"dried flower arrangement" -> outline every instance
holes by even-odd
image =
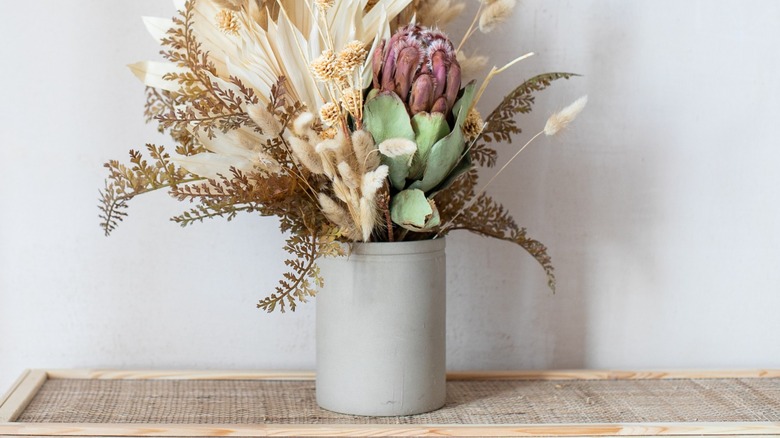
[[[240,211],[279,217],[281,231],[289,234],[285,249],[291,256],[276,292],[257,303],[265,311],[292,309],[315,294],[322,281],[316,262],[319,257],[343,255],[342,242],[389,242],[438,238],[454,230],[464,230],[515,243],[527,251],[545,270],[551,290],[556,288],[553,267],[544,245],[528,236],[501,205],[484,193],[490,181],[478,190],[478,167],[495,167],[498,153],[490,144],[511,141],[521,131],[513,117],[530,112],[535,94],[556,80],[573,76],[568,73],[546,73],[521,83],[483,120],[476,106],[490,79],[532,54],[523,55],[502,68],[492,68],[477,89],[474,81],[463,86],[461,78],[477,76],[488,62],[484,55],[466,56],[461,48],[476,31],[489,32],[508,18],[516,0],[481,0],[473,20],[457,47],[440,29],[463,11],[465,4],[444,0],[190,0],[178,5],[179,15],[171,20],[145,18],[148,30],[162,42],[164,62],[143,62],[130,66],[147,86],[146,117],[177,142],[174,155],[157,145],[147,145],[147,155],[130,150],[130,165],[113,160],[104,165],[110,171],[101,198],[101,226],[108,235],[126,215],[127,201],[140,194],[166,188],[176,200],[194,202],[194,207],[171,219],[184,226],[212,217],[234,218]],[[501,171],[539,135],[555,135],[575,117],[586,103],[584,97],[557,114],[505,164]]]

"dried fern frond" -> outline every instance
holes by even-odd
[[[181,184],[197,181],[202,179],[173,164],[168,153],[164,151],[163,147],[147,143],[146,147],[149,155],[153,161],[149,163],[139,151],[130,150],[130,165],[123,164],[116,160],[111,160],[103,165],[110,171],[105,187],[100,193],[100,225],[107,237],[117,227],[119,222],[126,216],[127,202],[137,195],[165,188],[171,188]]]
[[[569,73],[546,73],[534,77],[524,82],[505,97],[502,101],[489,115],[485,120],[485,127],[476,139],[474,144],[469,151],[472,161],[483,167],[492,167],[496,164],[497,152],[486,143],[501,142],[511,143],[513,136],[522,133],[515,119],[516,114],[529,114],[535,101],[534,93],[545,89],[554,81],[558,79],[567,79],[577,75]]]
[[[260,99],[250,87],[246,87],[238,78],[232,76],[227,80],[219,79],[215,65],[209,60],[208,53],[203,50],[194,33],[194,1],[186,1],[180,17],[173,17],[173,25],[167,32],[161,43],[166,49],[161,52],[164,58],[186,71],[167,74],[162,79],[176,82],[180,88],[176,98],[177,106],[167,106],[165,111],[157,114],[155,118],[160,124],[161,129],[189,129],[193,134],[203,130],[211,139],[214,135],[214,129],[227,132],[247,124],[250,120],[244,109],[245,104],[260,104]]]
[[[442,220],[446,227],[440,234],[444,235],[451,231],[460,229],[467,230],[483,236],[491,237],[515,243],[523,248],[539,263],[546,273],[550,289],[555,292],[556,283],[551,259],[547,253],[547,248],[539,242],[528,237],[526,229],[518,226],[510,214],[499,204],[492,200],[489,196],[482,194],[473,203],[469,205],[476,194],[475,190],[478,182],[478,173],[476,169],[472,168],[448,188],[438,193],[435,198]]]
[[[266,109],[278,122],[279,132],[268,140],[265,146],[265,150],[270,154],[272,158],[288,169],[296,169],[291,146],[285,137],[285,133],[294,123],[298,116],[304,112],[305,106],[301,103],[297,101],[291,101],[285,85],[287,79],[281,76],[271,88],[271,93]],[[259,131],[263,129],[258,126]]]
[[[444,216],[455,218],[443,233],[456,230],[467,230],[480,235],[507,241],[517,244],[524,249],[539,263],[546,273],[549,287],[555,293],[556,283],[553,264],[546,248],[542,243],[527,236],[527,230],[518,226],[512,217],[504,207],[485,194],[480,195],[474,203],[462,210],[467,201],[474,195],[474,188],[476,184],[476,173],[471,173],[470,177],[460,179],[461,191],[454,197],[443,196],[450,204],[445,204],[440,212],[443,218]],[[437,195],[437,206],[442,204]]]
[[[283,312],[296,309],[297,303],[306,302],[323,282],[314,260],[325,255],[341,255],[341,247],[337,242],[342,237],[337,228],[328,223],[318,204],[311,201],[305,192],[307,188],[298,183],[298,178],[284,174],[262,175],[257,173],[248,175],[232,168],[232,175],[195,184],[177,186],[171,190],[171,194],[181,201],[199,202],[197,206],[171,219],[183,226],[220,216],[230,221],[240,212],[254,212],[264,216],[279,216],[281,231],[290,233],[284,249],[292,256],[284,262],[291,270],[285,273],[276,288],[276,292],[260,301],[257,307],[269,312],[278,309]],[[314,179],[309,182],[321,188]]]
[[[545,73],[534,77],[526,81],[504,97],[502,101],[489,115],[485,120],[486,126],[479,138],[487,142],[512,142],[512,136],[522,132],[514,118],[518,114],[529,114],[535,101],[534,93],[545,89],[554,81],[560,79],[568,79],[578,75],[570,73]]]
[[[344,256],[343,248],[338,240],[340,234],[336,228],[328,225],[321,225],[320,227],[309,230],[302,230],[292,234],[288,237],[284,250],[293,257],[284,262],[291,270],[283,274],[275,293],[259,301],[256,307],[269,313],[278,308],[283,313],[288,309],[295,311],[298,303],[305,303],[311,297],[315,296],[318,289],[324,285],[324,281],[316,264],[317,259],[324,256]]]
[[[258,174],[246,175],[237,169],[231,168],[231,177],[221,176],[217,179],[209,179],[204,182],[176,186],[171,188],[170,195],[180,201],[198,202],[199,206],[170,219],[182,226],[187,226],[196,222],[202,222],[205,218],[224,217],[229,221],[233,219],[238,212],[252,212],[256,211],[262,214],[273,204],[294,192],[294,181],[290,177],[275,175],[264,177]],[[274,214],[267,211],[266,215]],[[256,184],[260,180],[263,184]]]
[[[449,224],[475,195],[475,191],[478,179],[478,170],[473,167],[468,171],[455,180],[452,185],[437,193],[434,198],[439,210],[440,216],[443,224]]]

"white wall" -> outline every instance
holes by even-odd
[[[535,114],[520,121],[529,132],[539,128],[549,113],[587,92],[591,104],[563,138],[534,145],[495,184],[492,191],[536,237],[548,245],[557,269],[559,292],[553,296],[546,289],[541,271],[519,247],[461,234],[449,238],[448,352],[450,369],[595,368],[735,368],[780,367],[780,232],[780,144],[777,133],[780,67],[778,56],[780,3],[772,0],[726,1],[525,0],[510,27],[475,41],[492,48],[497,65],[531,49],[540,54],[496,82],[483,102],[484,113],[522,78],[553,69],[584,74],[540,95]],[[142,122],[143,89],[124,64],[157,57],[157,44],[145,34],[140,15],[172,16],[168,1],[4,2],[0,16],[2,102],[0,115],[0,392],[26,367],[76,367],[310,369],[314,366],[313,302],[293,314],[263,315],[253,304],[273,288],[283,268],[282,240],[274,220],[243,216],[228,224],[219,220],[184,229],[166,220],[185,207],[161,193],[136,199],[127,219],[110,239],[98,229],[97,193],[105,177],[101,164],[149,141],[171,144]],[[517,145],[502,147],[504,161]]]

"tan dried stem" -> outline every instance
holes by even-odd
[[[459,210],[457,214],[440,227],[439,231],[434,235],[433,239],[438,238],[441,233],[447,230],[447,227],[459,217],[462,213],[470,208],[494,181],[512,162],[524,149],[540,136],[544,134],[544,129],[536,134],[527,142],[499,169],[497,173],[493,175],[489,181],[472,197],[470,201]]]
[[[470,25],[456,49],[456,53],[461,50],[466,41],[476,32],[476,25],[479,19],[482,10],[484,6],[484,2],[481,0],[478,8]]]
[[[491,80],[497,75],[503,72],[509,68],[517,63],[530,57],[536,54],[533,52],[529,52],[511,61],[502,67],[501,68],[497,68],[494,66],[483,81],[469,109],[475,108],[480,99]]]

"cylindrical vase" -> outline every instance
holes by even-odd
[[[446,319],[446,268],[444,239],[421,241],[386,243],[353,243],[349,256],[323,259],[318,262],[325,282],[316,299],[316,338],[317,360],[316,390],[317,402],[324,409],[347,414],[375,416],[411,415],[439,409],[445,404],[446,370],[445,323]]]

